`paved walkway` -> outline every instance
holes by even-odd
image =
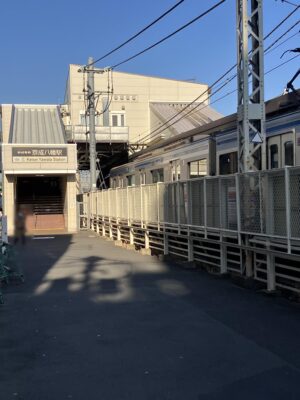
[[[282,299],[271,298],[236,286],[228,280],[215,277],[200,271],[193,271],[162,263],[153,258],[115,247],[113,243],[107,242],[88,233],[82,233],[75,236],[57,236],[53,239],[31,240],[23,247],[19,245],[19,253],[24,263],[26,276],[25,284],[4,289],[5,305],[0,308],[0,400],[37,400],[144,400],[271,399],[300,399],[300,307]]]

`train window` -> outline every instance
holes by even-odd
[[[274,144],[270,146],[270,165],[271,169],[278,168],[279,166],[279,162],[278,145],[276,144]]]
[[[134,186],[135,184],[135,176],[133,175],[128,175],[127,178],[127,186]]]
[[[180,160],[175,160],[171,162],[171,179],[172,181],[176,181],[180,180],[181,172]]]
[[[118,187],[123,188],[123,181],[122,177],[119,177]]]
[[[193,161],[189,163],[189,178],[191,179],[206,175],[207,173],[207,159],[200,159],[202,160]]]
[[[294,164],[294,149],[293,142],[291,141],[286,141],[284,145],[284,152],[285,166],[293,166]]]
[[[151,171],[152,175],[152,182],[155,183],[160,182],[164,182],[164,172],[163,168],[154,170]]]
[[[237,157],[237,152],[230,152],[232,153],[228,153],[220,155],[219,160],[219,174],[222,175],[231,174],[236,173],[238,169],[237,166],[238,162]]]
[[[180,180],[181,174],[181,167],[179,163],[177,166],[177,172],[176,170],[177,174],[177,180]]]
[[[140,185],[142,185],[146,184],[146,173],[141,171],[140,174]]]

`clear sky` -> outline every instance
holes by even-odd
[[[0,103],[63,103],[68,64],[85,64],[89,56],[97,58],[113,48],[142,28],[174,4],[177,0],[90,0],[86,2],[79,0],[16,0],[2,2],[0,30],[1,36],[0,87]],[[236,62],[236,0],[227,0],[224,4],[204,18],[153,50],[120,67],[121,71],[185,80],[190,79],[210,84]],[[136,40],[100,63],[99,67],[109,66],[128,57],[170,33],[214,4],[218,0],[186,0],[175,11]],[[286,83],[300,66],[300,57],[285,66],[266,76],[265,99],[281,94]],[[264,30],[265,34],[292,10],[293,6],[278,0],[264,0]],[[280,56],[285,49],[300,47],[299,34],[265,57],[265,71],[292,57],[288,54],[280,61]],[[236,111],[236,93],[217,103],[213,106],[225,115]],[[270,43],[299,19],[299,11],[267,41],[266,46]],[[220,97],[236,87],[236,80],[214,98]],[[299,24],[286,36],[286,38],[300,30]],[[300,77],[295,86],[300,87]]]

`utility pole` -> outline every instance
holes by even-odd
[[[265,124],[264,83],[263,26],[262,7],[262,0],[236,0],[237,10],[237,60],[238,94],[238,144],[239,172],[255,171],[261,169],[266,169],[266,147]],[[249,42],[251,43],[251,49],[248,48]]]
[[[97,186],[96,161],[96,143],[95,120],[95,101],[94,78],[94,72],[93,58],[89,56],[87,67],[86,65],[87,77],[87,94],[88,104],[89,126],[89,134],[90,138],[89,143],[90,165],[90,175],[91,191],[95,191]]]

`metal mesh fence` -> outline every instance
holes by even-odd
[[[237,230],[237,203],[236,182],[235,177],[229,176],[231,177],[220,177],[220,206],[221,208],[220,213],[221,227],[225,229],[232,230]]]
[[[105,190],[97,193],[83,194],[83,204],[80,214],[117,218],[132,221],[150,223],[158,223],[187,224],[197,227],[201,227],[216,228],[227,230],[236,231],[240,228],[241,232],[252,234],[264,234],[277,237],[300,238],[300,167],[217,177],[201,178],[193,180]]]
[[[190,203],[189,207],[190,215],[190,224],[197,226],[204,226],[204,180],[195,179],[189,182],[189,186],[190,188],[189,193]]]
[[[118,218],[124,219],[128,219],[128,204],[127,189],[119,189],[118,193],[119,205],[120,205],[119,209],[119,213]]]
[[[300,174],[298,169],[291,169],[290,172],[290,222],[291,236],[295,238],[300,238]]]
[[[242,231],[246,232],[259,233],[263,233],[261,222],[261,211],[260,180],[259,173],[250,172],[239,176],[240,184],[240,209],[241,227]]]
[[[141,195],[141,187],[129,187],[127,188],[128,192],[129,212],[129,219],[133,221],[140,221],[141,219],[141,204],[142,200]]]
[[[172,223],[178,223],[178,213],[177,196],[178,190],[177,192],[178,187],[177,183],[169,183],[167,184],[166,185],[166,189],[164,195],[164,217],[163,221],[165,222]]]
[[[285,236],[287,232],[286,225],[286,204],[285,181],[285,175],[284,171],[274,171],[267,173],[262,173],[261,176],[262,187],[261,190],[262,196],[264,200],[263,206],[262,219],[265,224],[265,232],[274,235]]]
[[[221,181],[217,178],[213,178],[211,179],[207,179],[206,182],[206,204],[207,222],[207,226],[212,227],[219,228],[220,226],[220,206],[219,185],[219,181]]]
[[[153,222],[158,222],[158,193],[157,186],[155,185],[147,185],[142,187],[143,205],[143,220],[148,223]]]

